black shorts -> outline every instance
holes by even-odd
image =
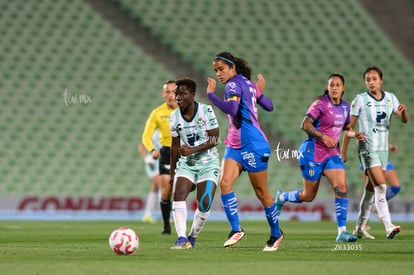
[[[160,175],[170,175],[170,147],[161,147],[160,150],[159,172]]]

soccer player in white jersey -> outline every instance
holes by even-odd
[[[386,198],[386,182],[385,171],[387,166],[389,145],[388,139],[391,117],[394,113],[403,123],[408,123],[408,117],[407,106],[399,103],[398,99],[394,94],[381,89],[383,81],[383,74],[380,68],[376,67],[368,67],[363,74],[364,81],[368,91],[367,91],[356,96],[351,105],[351,120],[350,125],[352,129],[358,120],[359,131],[364,133],[366,140],[365,142],[359,142],[358,149],[359,157],[364,169],[370,180],[364,183],[365,185],[364,193],[361,200],[358,219],[354,234],[360,238],[366,238],[368,236],[364,230],[367,223],[372,202],[372,197],[374,197],[377,212],[385,227],[387,239],[392,239],[400,232],[401,228],[392,223]],[[342,154],[344,161],[347,159],[346,153],[349,141],[348,137],[344,136]],[[367,182],[371,182],[375,186],[371,186]]]
[[[219,140],[219,126],[214,112],[211,106],[201,103],[195,101],[196,88],[196,84],[191,78],[183,78],[176,81],[175,98],[179,108],[172,112],[170,116],[170,128],[172,136],[171,157],[170,182],[173,186],[173,202],[172,207],[175,226],[178,238],[171,249],[189,249],[195,247],[196,239],[210,214],[214,196],[217,186],[220,172],[219,155],[216,147]],[[196,188],[197,190],[197,198],[198,206],[195,212],[191,229],[188,236],[186,232],[187,210],[186,200],[189,193]]]

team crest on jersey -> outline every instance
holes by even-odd
[[[234,82],[230,82],[229,84],[228,82],[228,87],[229,87],[231,92],[235,92],[236,90],[237,84]]]
[[[389,98],[388,100],[387,98],[386,105],[391,108],[392,106],[392,102]]]
[[[205,123],[203,119],[200,117],[199,119],[198,117],[197,125],[202,128],[203,127],[205,127]]]

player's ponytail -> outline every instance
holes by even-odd
[[[239,74],[241,74],[248,79],[251,80],[251,73],[252,71],[246,60],[245,60],[241,58],[235,57],[236,68],[236,72]]]

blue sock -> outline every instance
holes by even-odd
[[[337,221],[337,226],[339,227],[346,226],[347,216],[348,203],[348,199],[346,198],[335,198],[335,209]]]
[[[277,238],[280,237],[281,234],[279,225],[278,218],[276,214],[276,205],[275,203],[269,207],[265,208],[264,209],[265,214],[269,225],[270,225],[271,230],[270,235]]]
[[[391,187],[387,189],[386,194],[386,199],[387,201],[394,197],[394,196],[398,194],[401,188],[400,186],[391,186]]]
[[[232,231],[241,231],[240,223],[238,214],[237,203],[237,199],[235,196],[234,192],[232,192],[227,194],[221,195],[222,205],[226,214],[228,220],[230,224]]]
[[[299,203],[303,202],[299,199],[299,195],[301,191],[301,189],[297,189],[299,190],[296,190],[288,192],[284,192],[283,196],[283,200],[289,202],[295,203]]]

